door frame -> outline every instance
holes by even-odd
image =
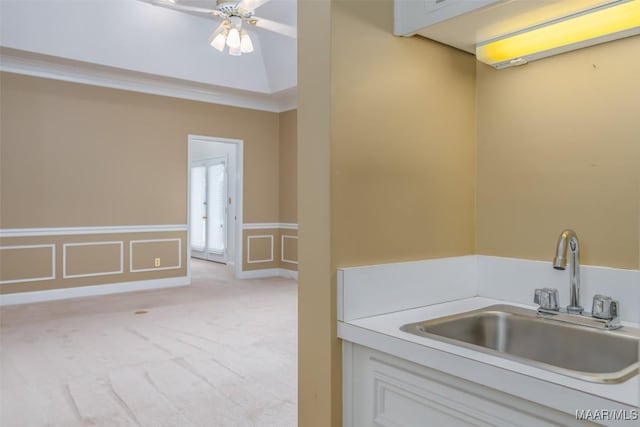
[[[190,202],[191,186],[191,142],[220,143],[229,144],[234,148],[236,160],[235,169],[235,176],[228,175],[228,180],[235,179],[235,195],[228,194],[235,199],[235,213],[236,219],[233,225],[233,232],[235,239],[234,246],[234,274],[236,278],[240,277],[242,271],[243,231],[243,141],[244,140],[188,134],[187,166],[186,170],[187,180],[187,192],[186,196],[187,214],[187,275],[191,277],[191,210]]]

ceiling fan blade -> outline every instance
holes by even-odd
[[[296,27],[285,24],[267,19],[257,17],[253,17],[256,21],[255,26],[260,28],[280,34],[292,38],[297,38],[297,31]]]
[[[207,17],[209,18],[221,16],[226,17],[225,14],[216,10],[191,6],[183,5],[166,1],[158,0],[138,0],[152,5],[169,9],[188,13],[203,17]]]
[[[270,0],[241,0],[238,4],[238,8],[244,9],[249,11],[253,11]]]

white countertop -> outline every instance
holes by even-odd
[[[440,341],[400,331],[402,325],[473,310],[497,304],[506,304],[535,310],[536,307],[481,297],[472,297],[442,303],[351,320],[338,322],[338,338],[368,347],[432,368],[526,399],[569,413],[574,413],[578,409],[636,409],[640,403],[640,379],[637,375],[621,384],[604,384],[585,381],[559,374],[512,360]],[[625,326],[639,326],[624,321]]]

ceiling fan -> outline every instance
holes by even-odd
[[[297,34],[296,28],[290,25],[255,16],[255,9],[271,0],[139,0],[146,3],[202,17],[217,19],[222,21],[209,38],[209,44],[222,53],[228,47],[228,53],[233,56],[239,56],[245,53],[251,53],[254,49],[251,39],[243,26],[250,26],[274,32],[292,38],[296,38]],[[208,3],[212,6],[211,8],[199,6]]]

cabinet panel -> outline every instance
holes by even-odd
[[[464,0],[394,0],[394,34],[399,35],[410,35],[426,27],[489,5],[502,0],[476,0],[472,1]]]
[[[492,425],[474,418],[438,399],[428,395],[425,391],[385,376],[378,372],[374,372],[374,415],[373,420],[376,425],[388,427],[403,426],[486,426]]]
[[[351,416],[345,420],[345,426],[423,427],[494,426],[575,426],[596,425],[582,421],[578,422],[573,414],[566,414],[486,387],[367,348],[346,343],[353,348],[343,354],[351,360],[345,360],[343,374],[351,379],[345,390],[345,409]]]

